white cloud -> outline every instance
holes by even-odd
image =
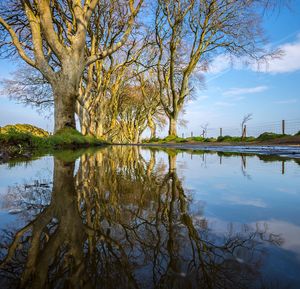
[[[223,93],[224,96],[234,96],[239,95],[250,94],[259,93],[267,90],[269,88],[266,86],[255,86],[257,87],[252,87],[236,88],[232,88],[228,90]]]
[[[265,208],[268,206],[260,199],[249,199],[244,197],[231,195],[230,196],[226,196],[226,201],[228,201],[232,204],[239,205],[251,206],[263,208]]]
[[[285,249],[293,252],[297,254],[299,259],[300,255],[300,227],[294,224],[281,220],[271,219],[272,220],[261,221],[259,222],[261,225],[263,229],[266,223],[267,225],[270,233],[274,233],[272,234],[277,235],[282,236],[284,243],[280,246]],[[257,227],[258,223],[253,224],[254,229],[255,228]]]
[[[289,43],[284,44],[278,47],[279,49],[283,51],[283,53],[282,57],[270,60],[268,64],[264,65],[264,67],[258,67],[253,65],[252,68],[254,71],[258,71],[260,72],[276,74],[279,73],[283,73],[294,72],[300,70],[300,37],[299,35],[297,39],[295,42]]]
[[[222,54],[217,56],[216,56],[210,64],[208,70],[209,73],[216,74],[223,72],[230,69],[232,65],[232,63],[231,59],[228,55]]]
[[[212,79],[213,79],[229,71],[231,68],[237,70],[244,70],[249,69],[256,72],[269,73],[273,74],[294,72],[300,70],[300,33],[296,40],[292,42],[286,43],[272,48],[275,49],[280,49],[284,54],[277,58],[271,59],[265,64],[258,65],[250,59],[246,57],[236,58],[238,57],[231,57],[227,55],[223,54],[219,55],[213,59],[209,66],[208,72],[215,75]]]

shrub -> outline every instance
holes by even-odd
[[[204,140],[204,138],[200,136],[196,136],[194,137],[190,137],[186,139],[189,141],[203,142]]]
[[[161,139],[157,137],[152,137],[154,138],[151,138],[145,141],[152,143],[153,142],[160,142],[161,140]]]
[[[105,143],[105,141],[89,136],[84,136],[79,132],[74,129],[69,128],[59,131],[55,135],[47,137],[38,137],[26,132],[21,132],[12,128],[11,128],[0,134],[0,144],[3,145],[15,147],[21,150],[24,149],[38,149],[66,147],[84,147],[100,145]]]
[[[254,141],[257,139],[255,137],[251,136],[244,138],[243,141],[250,142]]]
[[[182,143],[188,142],[188,139],[177,137],[175,140],[175,142]]]
[[[170,135],[163,139],[163,142],[172,142],[179,143],[188,142],[188,140],[187,139],[176,136]]]
[[[0,132],[1,134],[5,134],[11,132],[12,130],[16,132],[23,133],[29,133],[34,136],[39,137],[48,137],[49,135],[50,134],[46,131],[42,129],[32,125],[28,124],[16,124],[14,125],[7,125],[1,128],[0,127]]]
[[[239,142],[241,141],[241,137],[235,137],[227,135],[223,136],[219,136],[217,139],[218,142]]]
[[[294,135],[296,136],[300,136],[300,131],[299,131]]]
[[[5,130],[5,133],[1,133],[0,136],[0,142],[2,145],[15,146],[19,146],[19,148],[26,147],[32,147],[34,148],[39,146],[43,143],[43,139],[39,137],[34,136],[30,133],[25,132],[21,132],[12,128]]]
[[[282,134],[278,134],[270,132],[265,132],[263,133],[262,134],[258,136],[257,140],[262,141],[270,140],[286,136]]]
[[[171,143],[169,142],[177,143],[181,143],[188,142],[189,139],[187,139],[172,135],[171,135],[162,139],[160,138],[155,138],[147,139],[143,140],[143,143]]]
[[[177,138],[178,140],[178,137],[174,135],[170,135],[166,137],[162,140],[165,142],[169,142],[176,141]]]
[[[210,138],[206,138],[205,137],[204,142],[216,142],[217,140],[217,139],[212,137]]]

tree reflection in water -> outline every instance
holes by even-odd
[[[144,160],[138,147],[114,147],[98,151],[95,155],[82,155],[77,173],[74,177],[75,161],[65,161],[55,158],[54,163],[53,188],[37,183],[33,186],[19,187],[9,193],[8,202],[17,202],[25,211],[26,225],[20,229],[2,231],[1,242],[1,263],[0,268],[1,288],[239,288],[266,288],[266,284],[262,284],[260,270],[264,255],[262,242],[270,242],[279,245],[282,240],[265,229],[257,227],[255,231],[246,226],[238,233],[229,227],[227,234],[222,236],[211,231],[203,214],[203,206],[195,214],[190,208],[192,197],[184,189],[176,171],[176,152],[169,151],[168,165],[157,161],[155,151],[151,151],[149,161]]]

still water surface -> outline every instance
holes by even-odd
[[[48,156],[25,163],[0,164],[0,288],[229,288],[300,288],[300,160],[265,156],[151,149],[132,147],[113,146],[95,151],[63,153],[54,157]]]

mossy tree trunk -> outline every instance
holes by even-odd
[[[71,128],[76,129],[75,114],[75,106],[77,94],[75,93],[71,93],[65,90],[57,91],[56,89],[54,97],[54,121],[55,119],[54,131],[56,132],[64,128]]]

